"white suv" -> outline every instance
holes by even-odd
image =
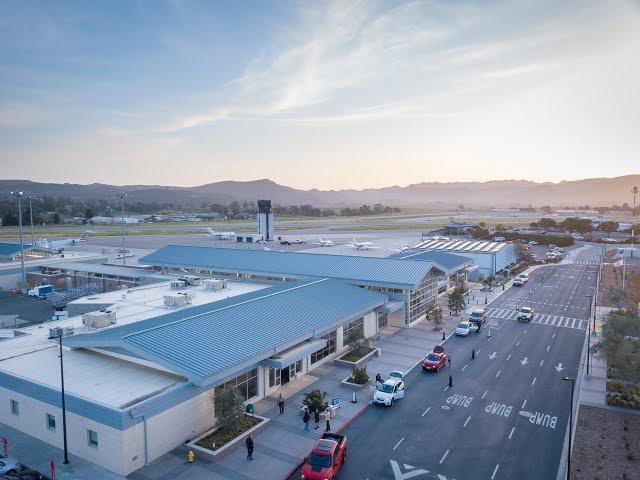
[[[378,386],[373,398],[374,403],[392,406],[395,400],[404,398],[405,392],[404,381],[395,377],[393,377],[388,379],[383,383]]]
[[[522,273],[515,277],[513,281],[513,285],[516,286],[524,286],[528,281],[528,274],[524,273]]]

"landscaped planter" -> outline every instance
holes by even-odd
[[[362,357],[355,361],[344,360],[340,358],[336,358],[334,361],[335,364],[345,366],[351,368],[354,366],[358,366],[374,356],[379,356],[380,348],[374,348],[371,352]]]
[[[350,376],[341,381],[341,384],[346,387],[353,390],[359,390],[368,385],[369,381],[367,383],[363,384],[354,383],[349,381]]]
[[[267,425],[270,419],[268,418],[253,414],[248,414],[246,415],[262,420],[258,424],[247,430],[228,443],[217,449],[213,450],[197,445],[197,442],[206,437],[216,430],[215,428],[201,435],[187,444],[189,449],[193,450],[197,457],[205,458],[211,461],[215,461],[223,457],[239,445],[244,445],[244,441],[249,434],[253,435],[263,430]]]

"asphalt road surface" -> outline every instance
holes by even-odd
[[[568,421],[571,384],[561,377],[577,375],[590,311],[591,296],[596,283],[598,249],[591,249],[579,255],[575,264],[546,266],[535,271],[526,287],[512,287],[487,307],[490,317],[480,333],[465,337],[450,337],[445,343],[445,350],[452,355],[452,364],[436,374],[424,373],[418,366],[407,377],[406,397],[391,407],[372,406],[343,432],[348,436],[349,446],[348,458],[337,478],[343,480],[367,479],[470,480],[481,479],[554,480],[557,474]],[[515,318],[515,309],[525,305],[534,307],[536,314],[532,323],[520,323]],[[448,387],[449,374],[453,379],[453,388]],[[471,350],[476,350],[476,359],[471,359]],[[491,338],[487,336],[489,326],[492,332]]]

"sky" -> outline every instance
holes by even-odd
[[[0,178],[51,182],[131,184],[198,185],[223,180],[269,179],[293,187],[327,189],[382,187],[436,181],[479,181],[502,179],[556,181],[640,173],[640,4],[638,0],[489,1],[271,1],[14,1],[0,0]]]

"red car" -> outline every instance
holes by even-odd
[[[425,357],[422,362],[422,367],[423,371],[431,371],[438,372],[446,363],[447,359],[446,355],[442,346],[436,346],[433,351],[426,356]]]
[[[318,441],[306,461],[302,469],[300,480],[327,480],[335,477],[346,458],[347,450],[347,443],[346,436],[329,433],[324,433]]]

